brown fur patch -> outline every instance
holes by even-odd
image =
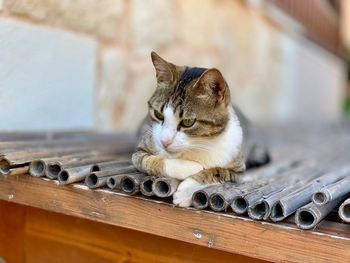
[[[191,178],[203,184],[209,184],[229,182],[238,182],[240,178],[243,174],[245,170],[245,166],[244,161],[241,154],[235,158],[235,160],[225,168],[221,167],[217,167],[203,170],[200,172],[196,174],[191,176]]]

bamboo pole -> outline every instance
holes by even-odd
[[[162,198],[171,196],[176,190],[180,182],[179,180],[173,178],[165,177],[160,177],[162,178],[157,178],[154,182],[152,186],[152,189],[155,195]]]
[[[229,207],[232,200],[229,200],[229,196],[225,196],[226,192],[221,192],[223,193],[213,193],[209,198],[209,205],[212,210],[217,212],[226,211],[228,207]]]
[[[349,223],[350,223],[350,198],[343,202],[339,208],[338,212],[339,216],[344,222]]]
[[[0,158],[0,174],[3,175],[9,175],[13,173],[18,174],[22,172],[24,173],[28,172],[29,168],[29,167],[28,163],[23,163],[25,164],[19,163],[17,164],[13,163],[6,158]]]
[[[208,207],[209,205],[215,212],[216,210],[216,206],[219,206],[219,202],[217,197],[215,197],[221,194],[219,193],[224,193],[229,191],[234,188],[237,184],[238,183],[229,182],[222,184],[213,184],[206,187],[195,192],[194,193],[192,197],[192,206],[198,209],[204,209]]]
[[[135,192],[135,193],[139,191],[139,190],[135,188],[139,188],[139,185],[142,180],[145,176],[143,173],[139,172],[133,172],[128,174],[120,173],[122,174],[113,175],[107,178],[107,183],[106,181],[107,186],[111,189],[116,189],[121,190],[129,194]]]
[[[343,168],[343,172],[349,176],[336,182],[332,184],[328,185],[324,187],[318,191],[315,192],[312,197],[312,201],[317,205],[319,206],[324,205],[333,200],[349,194],[350,192],[350,166]]]
[[[258,200],[249,204],[248,213],[249,217],[256,220],[262,220],[262,219],[266,220],[269,218],[273,205],[279,201],[283,197],[298,190],[307,183],[311,181],[316,178],[318,178],[323,171],[322,167],[311,168],[307,167],[300,167],[297,171],[292,173],[296,173],[300,175],[290,181],[286,177],[286,184],[282,186],[276,190],[269,194],[264,195]]]
[[[132,165],[132,162],[128,160],[128,158],[123,157],[119,157],[118,160],[105,162],[101,162],[93,165],[91,169],[91,172],[104,171],[112,170],[121,166],[126,165]]]
[[[300,208],[296,211],[295,220],[295,222],[298,227],[302,229],[311,229],[316,227],[320,221],[330,213],[342,200],[343,199],[335,199],[330,202],[322,206],[318,206],[311,202],[308,204]]]
[[[34,177],[41,177],[45,176],[45,171],[47,166],[45,161],[42,159],[38,159],[40,160],[35,160],[30,163],[29,168],[29,174]]]
[[[71,149],[66,149],[58,151],[49,150],[51,151],[46,151],[30,153],[23,153],[19,155],[13,154],[0,157],[0,174],[7,175],[11,174],[11,169],[19,167],[29,166],[31,162],[36,161],[39,157],[39,159],[44,158],[50,158],[66,156],[74,154],[80,154],[84,151],[83,150]]]
[[[59,172],[57,178],[60,184],[64,185],[76,182],[83,181],[88,174],[90,173],[91,165],[82,165],[84,166],[73,167],[62,170]]]
[[[44,142],[40,141],[36,142],[30,141],[30,143],[26,142],[21,142],[17,143],[11,142],[0,142],[0,174],[9,175],[14,168],[28,166],[33,161],[38,161],[38,159],[60,157],[67,155],[80,154],[91,151],[97,151],[103,153],[119,154],[120,155],[130,153],[133,146],[130,142],[111,141],[112,138],[117,138],[117,136],[97,138],[91,141],[86,139],[75,140],[52,141]],[[33,171],[35,175],[42,176],[41,170]],[[40,164],[36,164],[40,169]]]
[[[309,147],[305,149],[301,149],[304,144],[299,145],[296,150],[291,157],[290,154],[290,144],[286,150],[288,154],[285,158],[283,158],[276,163],[271,163],[259,169],[248,170],[244,179],[246,181],[250,181],[258,179],[266,178],[276,176],[287,171],[304,165],[314,161],[315,155],[320,156],[324,155],[325,150],[329,151],[329,148],[337,146],[338,144],[343,145],[344,141],[340,138],[338,138],[337,142],[333,142],[321,144],[314,149],[310,150],[308,149],[312,147]],[[309,146],[315,145],[314,143]]]
[[[108,177],[119,174],[133,173],[137,172],[136,168],[132,165],[128,165],[130,166],[121,167],[117,169],[109,171],[104,171],[94,172],[85,177],[85,184],[91,189],[92,189],[106,185]]]
[[[285,180],[285,177],[291,177],[290,179],[298,180],[299,176],[295,174],[293,170],[291,171],[285,172],[279,177],[274,180],[268,180],[261,186],[257,185],[243,192],[237,192],[235,196],[233,196],[232,200],[231,207],[235,213],[240,214],[247,213],[248,209],[252,204],[261,200],[265,196],[267,196],[279,191],[290,185],[290,181]]]
[[[279,201],[282,197],[298,189],[302,186],[304,185],[305,181],[302,181],[295,184],[288,186],[280,191],[256,202],[249,207],[248,210],[248,214],[250,218],[257,220],[263,220],[261,219],[267,220],[269,217],[271,213],[271,209],[273,205]]]
[[[94,151],[91,152],[84,152],[77,154],[77,153],[69,155],[64,155],[60,157],[55,157],[38,159],[31,162],[29,166],[29,171],[31,175],[37,177],[41,177],[47,175],[48,178],[52,179],[56,179],[58,174],[61,169],[60,169],[55,173],[51,173],[47,171],[49,163],[54,164],[58,163],[59,168],[60,166],[59,162],[60,163],[64,163],[62,162],[81,164],[92,162],[91,161],[91,160],[95,160],[95,157],[97,162],[101,156],[106,156],[106,153],[102,152]],[[107,155],[111,155],[108,152]]]
[[[43,161],[45,169],[45,176],[51,179],[56,179],[59,173],[63,170],[69,168],[86,165],[90,164],[90,169],[97,164],[96,163],[109,161],[114,160],[116,161],[120,159],[120,156],[112,154],[105,154],[102,153],[98,154],[88,154],[76,155],[71,157],[57,158],[50,158],[45,161]]]
[[[121,178],[122,179],[124,175],[125,174],[116,174],[118,175],[113,175],[109,177],[108,177],[106,182],[107,186],[111,189],[120,189]]]
[[[258,169],[248,170],[245,174],[245,178],[242,180],[247,181],[253,181],[253,180],[265,178],[274,176],[289,170],[296,167],[302,163],[302,158],[297,156],[292,156],[294,157],[289,158],[286,160],[284,160],[279,163],[275,164],[276,163],[271,163]]]
[[[99,172],[94,172],[90,174],[85,177],[85,184],[91,189],[97,188],[103,186],[105,186],[107,183],[107,179],[115,173],[111,171],[101,171]],[[89,171],[91,169],[90,167]]]
[[[147,176],[145,177],[144,177],[140,184],[140,190],[143,195],[148,196],[153,196],[154,194],[153,189],[152,191],[152,186],[157,177],[153,176]]]
[[[216,191],[210,195],[209,200],[209,205],[212,210],[218,212],[226,210],[230,205],[232,201],[232,197],[231,193],[237,189],[237,184],[229,182],[217,187]]]
[[[125,193],[130,194],[128,195],[133,195],[140,192],[140,184],[143,179],[145,176],[145,174],[143,173],[137,173],[133,174],[123,175],[123,177],[121,179],[120,185],[120,189]]]
[[[9,142],[0,142],[0,153],[3,155],[13,155],[17,156],[29,153],[41,152],[50,151],[59,151],[70,148],[70,149],[93,150],[97,148],[102,149],[102,148],[109,149],[113,149],[122,152],[127,153],[133,151],[133,146],[130,142],[126,142],[102,140],[94,140],[90,141],[84,140],[80,140],[64,139],[66,140],[43,141]]]
[[[66,168],[61,171],[59,167],[54,167],[53,165],[52,169],[56,169],[61,172],[59,172],[57,178],[61,185],[62,184],[68,184],[85,180],[86,177],[91,174],[91,169],[94,164],[87,164],[89,165],[85,165],[76,167],[70,167]],[[130,167],[131,167],[131,165],[122,161],[122,162],[119,163],[119,166],[114,166],[114,169],[106,171],[104,172],[108,172],[111,174],[115,173],[116,174],[120,171],[119,168]]]
[[[276,203],[272,206],[271,211],[270,219],[275,222],[281,221],[296,211],[297,209],[310,202],[312,197],[313,193],[320,190],[325,186],[333,183],[343,178],[347,175],[344,171],[340,172],[330,171],[315,179],[308,183],[304,186],[297,190],[283,197]]]
[[[206,187],[195,192],[194,193],[192,197],[192,206],[197,209],[204,209],[208,207],[209,203],[209,199],[210,195],[216,192],[218,188],[218,185],[210,185]]]
[[[211,194],[209,200],[209,204],[212,210],[217,211],[221,211],[226,210],[230,206],[232,207],[233,202],[235,199],[235,213],[242,214],[246,212],[248,208],[248,203],[244,200],[244,196],[251,192],[263,187],[271,182],[272,178],[268,179],[265,178],[264,180],[258,180],[251,182],[246,182],[240,185],[234,185],[228,189],[223,189],[225,190],[220,189],[215,193]]]

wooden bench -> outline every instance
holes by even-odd
[[[175,207],[171,204],[171,199],[167,200],[137,196],[132,197],[118,192],[112,192],[104,188],[91,190],[81,183],[61,187],[56,181],[31,177],[26,174],[14,174],[0,177],[0,255],[8,262],[221,262],[260,262],[264,260],[278,262],[350,262],[350,225],[341,223],[335,214],[329,215],[316,229],[309,231],[300,230],[294,224],[292,217],[278,224],[267,222],[254,221],[244,216],[236,216],[232,212],[218,213],[207,210],[188,209]],[[284,140],[268,141],[272,148],[285,149],[276,151],[275,159],[283,155],[288,146],[291,152],[300,133],[293,133]]]

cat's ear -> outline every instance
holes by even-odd
[[[212,68],[207,70],[203,73],[199,79],[196,84],[200,87],[205,88],[207,92],[211,92],[209,93],[217,97],[218,102],[225,102],[225,104],[228,104],[230,99],[228,88],[226,82],[224,78],[219,70],[215,68]]]
[[[152,50],[151,55],[152,61],[156,71],[156,76],[158,84],[159,83],[167,83],[173,81],[174,77],[174,72],[175,66],[162,58],[156,53],[153,51]]]

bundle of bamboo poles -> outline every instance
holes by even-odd
[[[14,133],[0,134],[0,174],[5,175],[29,173],[32,177],[45,177],[52,180],[56,180],[62,185],[83,182],[91,189],[107,186],[111,189],[120,191],[132,195],[142,192],[146,196],[156,196],[164,198],[172,195],[175,191],[179,182],[177,180],[166,178],[153,178],[137,171],[130,161],[130,156],[134,148],[135,138],[123,135],[103,134],[91,132],[58,132],[56,133]]]
[[[46,135],[38,133],[33,134],[33,138],[29,136],[32,134],[15,134],[12,141],[10,135],[4,136],[0,136],[0,173],[4,175],[23,173],[30,171],[33,176],[42,177],[47,170],[47,166],[60,162],[66,166],[70,167],[97,162],[104,162],[114,160],[118,157],[122,157],[131,152],[133,147],[133,138],[122,136],[124,142],[120,140],[121,135],[105,134],[101,134],[89,132],[65,132],[63,133],[50,133]],[[1,140],[5,136],[5,140]]]
[[[283,140],[277,138],[269,140],[273,162],[266,166],[248,171],[241,181],[208,186],[194,193],[192,200],[192,207],[199,209],[211,209],[218,212],[232,211],[237,214],[247,214],[251,219],[279,222],[293,215],[297,226],[302,229],[309,229],[313,228],[332,211],[339,207],[339,217],[345,222],[350,223],[350,156],[348,150],[350,143],[349,129],[340,129],[335,133],[333,128],[324,131],[316,136],[303,136],[302,132],[290,134]],[[44,177],[57,181],[62,185],[77,183],[83,183],[91,189],[102,187],[107,187],[112,191],[122,192],[130,195],[141,194],[148,197],[170,198],[176,190],[180,182],[175,179],[164,177],[158,178],[144,174],[136,170],[130,161],[130,156],[133,150],[134,138],[126,136],[88,132],[66,132],[68,133],[34,134],[16,134],[12,137],[8,134],[0,134],[0,174],[6,175],[22,173],[28,173],[35,177]]]
[[[236,214],[247,214],[251,218],[257,220],[267,220],[275,222],[279,222],[294,214],[295,222],[300,229],[311,229],[315,227],[330,213],[339,206],[339,217],[345,222],[350,222],[350,199],[344,200],[350,197],[350,154],[348,150],[350,143],[350,133],[338,135],[328,142],[322,142],[319,146],[308,149],[302,146],[302,153],[286,158],[280,158],[284,161],[255,170],[246,172],[246,179],[242,184],[232,183],[227,183],[220,185],[212,185],[195,192],[192,198],[192,206],[198,209],[210,208],[214,211],[226,211],[231,208]]]

